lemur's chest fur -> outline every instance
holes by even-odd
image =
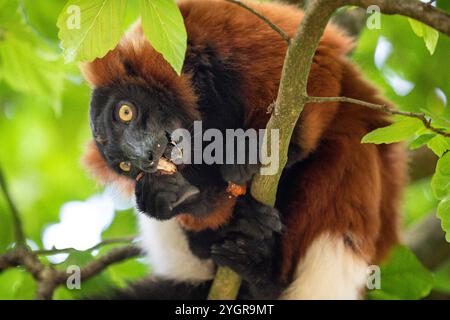
[[[178,222],[174,219],[166,221],[161,221],[139,214],[139,224],[141,240],[141,245],[148,258],[154,274],[170,279],[181,281],[192,281],[192,282],[209,280],[213,278],[215,268],[211,260],[201,259],[193,253],[190,249],[186,232],[182,229]]]

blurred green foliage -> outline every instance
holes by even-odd
[[[14,199],[23,218],[27,237],[36,247],[43,248],[42,237],[44,229],[50,224],[58,222],[60,209],[63,204],[75,200],[82,201],[101,191],[89,177],[81,166],[80,161],[85,144],[90,138],[88,111],[90,90],[82,78],[75,63],[63,64],[63,52],[59,45],[57,22],[59,14],[66,4],[66,0],[0,0],[0,137],[0,164],[4,170]],[[407,19],[402,17],[383,16],[381,30],[364,30],[352,57],[370,79],[376,83],[399,108],[410,111],[425,111],[435,119],[437,124],[447,124],[450,119],[450,109],[447,101],[450,97],[450,74],[449,70],[450,38],[441,35],[432,56],[427,49],[423,40],[414,33]],[[400,247],[394,253],[390,263],[382,267],[387,276],[387,283],[380,292],[371,294],[372,298],[420,298],[427,295],[432,287],[441,292],[450,293],[450,262],[440,266],[434,276],[422,267],[406,248]],[[54,297],[58,299],[73,299],[83,295],[100,294],[113,286],[125,286],[127,282],[143,277],[148,271],[148,267],[138,258],[111,267],[106,271],[84,283],[81,291],[59,288]],[[436,210],[439,201],[433,193],[429,178],[411,183],[405,196],[405,228],[411,227]],[[0,274],[0,299],[30,299],[34,297],[35,284],[31,276],[18,267]],[[134,214],[130,211],[117,212],[112,223],[102,234],[103,239],[110,238],[137,234]],[[12,220],[4,199],[0,195],[0,254],[13,244]],[[72,264],[83,265],[96,254],[102,254],[113,246],[107,246],[96,252],[74,252],[59,267]],[[391,80],[393,75],[412,84],[412,90],[403,96],[397,95]],[[390,45],[390,52],[383,63],[376,64],[374,54],[381,39]],[[128,26],[139,13],[138,1],[129,1],[123,24]],[[434,137],[425,131],[417,135],[415,130],[406,136],[415,141],[416,147],[430,142]],[[436,153],[441,153],[442,145],[437,141],[431,144]],[[443,1],[438,1],[438,5],[449,5]],[[447,202],[443,202],[444,210],[448,210]]]
[[[42,233],[47,225],[58,222],[60,208],[64,203],[75,200],[83,201],[101,190],[83,169],[80,160],[90,136],[88,113],[90,90],[82,78],[76,64],[63,65],[56,24],[58,15],[65,4],[65,0],[41,1],[26,0],[21,2],[13,0],[0,0],[0,28],[3,40],[0,40],[0,103],[0,146],[0,164],[4,170],[14,199],[22,216],[27,238],[42,248]],[[98,292],[107,286],[124,286],[126,282],[144,276],[148,270],[143,262],[132,260],[113,266],[101,275],[86,282],[81,291],[61,289],[56,292],[55,298],[73,298]],[[17,269],[0,274],[0,299],[31,299],[34,295],[35,282],[25,271]],[[137,234],[134,214],[128,211],[118,213],[110,228],[104,231],[105,237],[110,238]],[[4,199],[0,196],[0,253],[5,251],[13,242],[12,220]],[[92,257],[91,253],[77,253],[70,256],[66,263],[82,265]],[[12,62],[16,63],[16,67],[10,67]]]

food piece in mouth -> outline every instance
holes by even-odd
[[[172,174],[176,173],[177,169],[175,165],[170,161],[164,158],[160,158],[157,167],[158,170],[165,174]]]
[[[177,169],[175,165],[176,164],[174,164],[165,158],[160,158],[159,163],[158,161],[157,169],[161,174],[165,174],[170,175],[176,173]],[[136,178],[136,181],[139,181],[144,175],[143,171],[142,173],[141,171]]]

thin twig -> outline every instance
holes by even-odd
[[[7,185],[5,176],[1,167],[0,168],[0,187],[6,200],[12,215],[13,219],[15,234],[15,239],[18,245],[22,245],[26,244],[25,236],[23,230],[23,226],[21,218],[18,210],[11,196]]]
[[[281,37],[285,40],[288,45],[290,44],[291,39],[285,32],[269,19],[254,9],[247,5],[241,1],[237,0],[224,0],[226,1],[237,5],[247,10],[262,20],[268,25],[275,31],[280,34]]]
[[[113,238],[104,240],[97,244],[85,250],[79,250],[75,248],[71,247],[59,249],[55,248],[47,250],[38,250],[34,251],[34,254],[39,255],[52,255],[64,253],[79,252],[81,251],[86,252],[92,251],[98,249],[103,246],[112,244],[131,243],[135,240],[135,237],[124,237],[122,238]]]
[[[365,101],[347,97],[309,97],[306,99],[308,103],[315,103],[338,102],[343,102],[355,104],[366,107],[371,109],[380,111],[394,115],[406,116],[407,117],[419,119],[423,123],[426,128],[435,133],[441,135],[445,137],[450,137],[450,133],[443,130],[435,127],[431,125],[432,120],[428,118],[422,113],[417,113],[402,111],[397,110],[385,105],[370,103]]]

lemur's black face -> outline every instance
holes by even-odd
[[[191,122],[178,99],[167,91],[135,85],[121,85],[95,89],[92,96],[90,114],[92,131],[99,150],[112,169],[119,173],[135,178],[141,172],[155,172],[159,158],[164,154],[170,141],[170,136],[173,130],[179,128],[188,128]]]

